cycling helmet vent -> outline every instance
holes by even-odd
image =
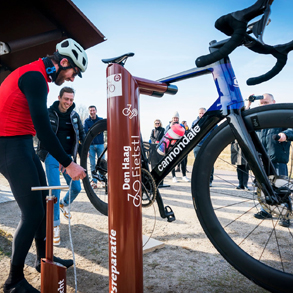
[[[81,52],[82,52],[80,48],[78,46],[77,47],[75,43],[75,47]]]
[[[77,59],[78,57],[78,52],[77,54],[76,50],[72,50],[72,52]]]
[[[59,54],[70,57],[75,65],[79,68],[81,72],[85,72],[86,68],[87,70],[88,60],[87,55],[85,51],[81,45],[74,40],[69,38],[69,39],[64,40],[56,45],[56,50],[57,50]]]
[[[65,42],[61,43],[61,47],[65,48],[69,46],[69,42],[67,41],[63,41]]]

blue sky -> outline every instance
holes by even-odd
[[[127,52],[134,52],[135,56],[128,59],[125,67],[133,76],[156,80],[195,67],[195,59],[199,56],[208,53],[208,45],[211,40],[221,40],[227,37],[214,28],[214,23],[220,16],[252,5],[256,1],[250,0],[237,1],[233,0],[194,0],[168,1],[162,0],[134,1],[128,0],[124,1],[110,0],[105,1],[95,0],[72,0],[77,6],[106,37],[107,41],[87,50],[89,59],[88,69],[82,78],[66,85],[74,87],[76,91],[75,102],[77,106],[95,104],[98,109],[98,115],[105,118],[107,112],[106,105],[107,101],[106,90],[106,65],[102,63],[100,59],[118,56]],[[199,106],[208,108],[216,99],[217,95],[212,78],[210,75],[177,83],[179,90],[176,96],[165,95],[162,99],[140,95],[140,110],[141,130],[144,140],[148,140],[153,126],[153,121],[158,118],[162,120],[163,126],[167,125],[174,112],[178,111],[180,115],[180,120],[186,120],[189,126],[196,119]],[[255,54],[244,47],[240,47],[230,55],[231,61],[244,99],[251,94],[259,95],[266,92],[273,93],[277,102],[293,102],[291,91],[293,81],[291,77],[293,66],[293,53],[289,54],[289,60],[284,70],[272,80],[257,86],[249,87],[245,83],[249,77],[263,74],[273,66],[276,61],[273,57]],[[271,21],[265,32],[264,41],[268,44],[273,45],[290,42],[293,38],[293,30],[292,15],[293,1],[287,0],[275,0],[272,6]],[[57,99],[60,88],[51,84],[48,105]]]

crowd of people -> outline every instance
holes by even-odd
[[[160,149],[160,144],[165,144],[164,149],[165,150],[164,155],[171,146],[175,143],[178,138],[174,139],[174,137],[170,136],[166,133],[175,125],[179,125],[182,129],[182,133],[178,136],[182,136],[190,130],[186,120],[184,120],[179,123],[179,114],[177,110],[173,115],[166,128],[162,128],[162,123],[160,119],[156,119],[154,122],[154,128],[151,132],[149,143],[157,145]],[[190,182],[190,178],[187,178],[186,173],[190,171],[187,170],[187,165],[188,155],[178,164],[177,168],[172,169],[171,174],[172,172],[172,179],[173,183],[177,183],[178,181],[176,176],[176,172],[182,172],[182,180],[186,182]],[[193,150],[194,156],[196,159],[197,154],[205,140],[210,134],[217,126],[216,126],[207,134]],[[191,123],[193,128],[198,121],[203,116],[206,111],[206,108],[199,108],[197,118]],[[210,186],[212,186],[213,176],[214,170],[212,170],[210,181]],[[157,156],[156,161],[158,161],[162,158]],[[176,133],[172,135],[176,136]],[[167,139],[167,142],[163,141]]]

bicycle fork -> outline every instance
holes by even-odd
[[[258,183],[260,185],[265,196],[266,201],[269,205],[280,204],[279,198],[273,189],[268,177],[268,175],[276,175],[276,171],[255,132],[254,131],[251,135],[248,131],[241,115],[241,113],[236,112],[232,112],[227,116],[227,120],[232,131],[239,144],[244,156]],[[259,152],[262,155],[262,161],[259,156]]]

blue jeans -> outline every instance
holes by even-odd
[[[69,204],[69,192],[71,192],[70,201],[71,204],[80,192],[81,190],[81,185],[79,180],[76,181],[72,181],[71,177],[66,173],[64,171],[63,175],[65,179],[67,184],[70,185],[71,180],[72,182],[71,189],[70,191],[69,189],[64,198],[60,201],[60,196],[60,190],[52,190],[52,195],[53,195],[57,198],[57,202],[54,205],[54,226],[59,226],[60,224],[60,217],[59,204],[60,202],[65,205],[63,206],[68,206]],[[45,163],[46,173],[49,187],[50,186],[61,186],[60,179],[59,162],[51,155],[49,153],[46,158]]]
[[[89,152],[89,156],[91,172],[93,172],[95,170],[96,162],[96,154],[98,158],[102,153],[104,150],[104,144],[93,144],[95,145],[90,145]],[[93,178],[93,180],[96,184],[97,183],[97,179]],[[104,159],[104,154],[103,157]]]

